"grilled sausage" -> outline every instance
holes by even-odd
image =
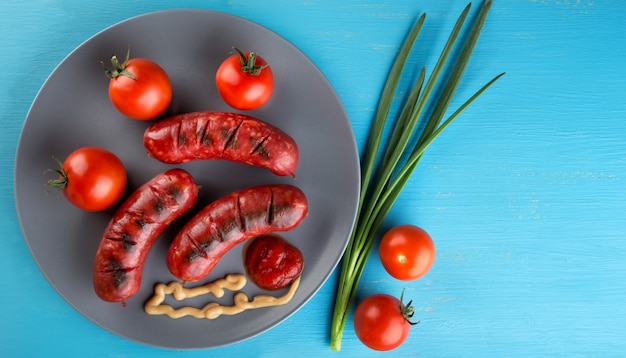
[[[230,194],[208,205],[192,218],[181,230],[177,235],[169,248],[166,259],[167,266],[173,275],[183,281],[197,281],[208,275],[224,254],[236,245],[252,237],[273,232],[293,230],[304,218],[308,212],[308,205],[307,200],[303,192],[295,186],[280,184],[259,186],[241,190]]]
[[[198,187],[190,174],[182,169],[172,169],[158,175],[137,189],[122,205],[115,213],[104,232],[96,254],[93,276],[93,283],[96,294],[103,300],[113,302],[121,302],[125,304],[126,300],[136,294],[140,286],[145,259],[151,246],[160,235],[171,223],[189,210],[197,202],[198,192]]]
[[[288,135],[270,124],[246,115],[226,112],[194,112],[174,116],[155,123],[148,127],[144,134],[144,145],[147,151],[148,155],[164,163],[175,164],[196,160],[223,159],[266,168],[278,176],[295,175],[299,154],[296,142]]]

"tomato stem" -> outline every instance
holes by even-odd
[[[403,302],[404,292],[404,288],[403,290],[400,297],[400,305],[399,307],[402,314],[405,320],[411,325],[416,325],[420,323],[420,321],[415,322],[411,321],[414,315],[414,308],[412,305],[412,300],[411,300],[405,305]]]
[[[120,63],[118,59],[114,54],[111,59],[111,63],[113,67],[113,70],[106,68],[103,62],[101,62],[102,67],[104,70],[106,76],[112,79],[121,76],[125,76],[135,80],[136,78],[132,73],[126,70],[127,65],[130,58],[130,48],[129,46],[124,62]]]
[[[59,175],[59,178],[53,179],[48,180],[46,185],[50,187],[52,191],[60,191],[64,190],[67,186],[68,182],[68,177],[66,172],[63,166],[63,164],[59,159],[54,156],[51,157],[56,161],[60,168],[51,168],[44,170],[44,174],[48,172],[53,172]]]
[[[253,52],[251,52],[246,56],[242,51],[237,48],[233,47],[233,49],[236,53],[238,57],[240,63],[242,67],[241,68],[243,72],[254,76],[258,76],[262,70],[269,66],[268,64],[262,65],[257,65],[256,62],[257,55]]]

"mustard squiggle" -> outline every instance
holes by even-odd
[[[222,315],[234,315],[250,309],[283,305],[291,301],[300,283],[300,276],[292,283],[287,293],[282,296],[276,297],[269,295],[257,295],[250,299],[244,292],[238,292],[233,298],[234,304],[230,306],[225,306],[215,302],[211,302],[201,308],[186,306],[178,309],[164,303],[165,296],[170,294],[178,301],[210,293],[217,298],[223,297],[225,290],[238,291],[245,287],[247,281],[245,276],[241,274],[229,274],[223,278],[200,286],[188,288],[184,287],[178,282],[172,282],[168,284],[160,283],[155,285],[154,295],[144,305],[145,313],[152,315],[166,315],[171,318],[176,319],[187,316],[192,316],[199,319],[215,319]]]

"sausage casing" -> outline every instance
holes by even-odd
[[[129,298],[136,294],[140,286],[144,264],[150,247],[166,228],[175,220],[191,209],[198,199],[198,187],[190,174],[182,169],[171,169],[156,176],[143,185],[128,197],[115,213],[105,230],[100,242],[96,255],[93,276],[93,283],[96,294],[103,300],[111,302],[124,302]]]
[[[213,112],[195,112],[176,115],[157,122],[148,127],[144,133],[144,145],[149,156],[167,164],[177,164],[195,160],[222,159],[267,168],[275,174],[281,176],[289,175],[294,176],[299,157],[297,144],[290,136],[274,126],[253,117],[236,113],[211,111]]]
[[[179,279],[186,282],[198,281],[208,275],[224,254],[236,245],[250,238],[267,233],[290,230],[299,225],[308,212],[308,204],[305,194],[295,186],[283,184],[272,184],[247,188],[230,194],[208,205],[192,218],[179,232],[170,246],[166,259],[167,266],[172,274]]]

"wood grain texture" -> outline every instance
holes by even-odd
[[[626,355],[626,260],[626,188],[626,70],[626,34],[623,23],[626,2],[606,0],[496,0],[453,106],[458,105],[498,72],[508,73],[456,121],[430,148],[385,223],[385,228],[409,222],[429,230],[437,246],[438,257],[429,275],[411,284],[394,281],[384,272],[373,251],[358,292],[358,298],[377,292],[399,294],[403,287],[414,301],[421,324],[413,328],[407,343],[391,354],[371,352],[357,341],[351,326],[346,327],[342,353],[333,353],[327,347],[336,273],[306,306],[276,328],[246,342],[212,350],[175,352],[145,347],[102,330],[72,309],[51,287],[36,266],[21,235],[13,197],[13,161],[21,127],[32,101],[51,70],[75,47],[102,29],[138,14],[177,7],[213,9],[245,17],[278,32],[308,55],[333,84],[351,119],[359,145],[362,149],[376,102],[393,57],[413,19],[424,11],[428,18],[411,62],[431,67],[466,0],[377,1],[373,0],[323,1],[269,0],[257,3],[242,0],[170,1],[159,0],[134,4],[120,1],[92,2],[73,0],[3,1],[0,5],[0,112],[2,116],[0,171],[0,225],[2,229],[0,271],[5,273],[5,288],[0,291],[0,301],[5,309],[0,324],[0,347],[6,357],[23,357],[52,355],[114,357],[200,357],[209,354],[250,357],[324,356],[477,357],[617,357]]]

